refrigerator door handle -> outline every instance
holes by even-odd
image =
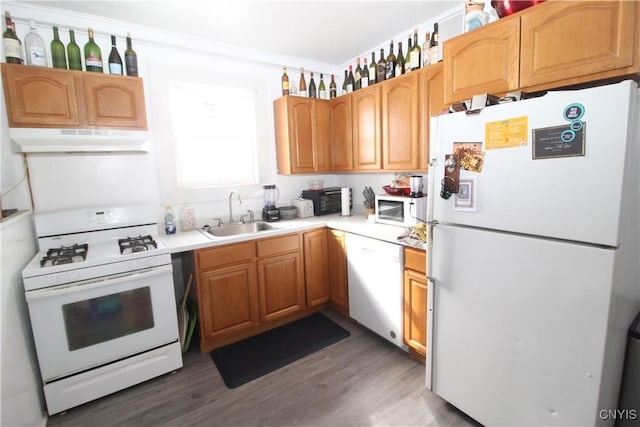
[[[439,224],[438,220],[428,220],[425,222],[427,225],[434,226]]]

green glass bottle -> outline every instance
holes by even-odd
[[[88,28],[88,35],[89,39],[84,47],[85,63],[85,67],[86,71],[90,72],[94,72],[103,73],[103,68],[101,50],[94,40],[94,33],[92,28]]]
[[[52,64],[54,68],[67,69],[67,63],[65,49],[64,44],[60,41],[58,27],[53,26],[53,30],[54,38],[50,45],[51,48]]]
[[[320,77],[320,82],[318,88],[318,94],[320,99],[327,99],[326,88],[323,78],[323,74],[321,72]]]
[[[74,70],[78,70],[83,71],[80,47],[76,44],[74,32],[73,30],[69,30],[70,40],[69,44],[67,46],[67,51],[68,63],[69,69]]]

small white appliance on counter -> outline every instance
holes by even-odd
[[[402,196],[380,195],[375,196],[375,222],[390,225],[409,227],[415,226],[417,223],[426,221],[427,213],[427,196],[415,197]]]
[[[297,199],[292,201],[292,205],[296,207],[297,211],[296,216],[299,218],[306,218],[314,216],[314,205],[312,200],[306,199]]]
[[[621,382],[627,329],[640,308],[639,175],[639,92],[636,82],[625,82],[580,90],[550,92],[539,98],[487,107],[475,116],[462,112],[440,116],[432,120],[430,183],[430,225],[428,256],[428,288],[433,316],[428,321],[427,387],[484,425],[613,425]],[[461,165],[458,192],[446,188],[454,178],[457,165]]]
[[[38,236],[39,251],[22,272],[26,297],[48,413],[54,414],[182,367],[182,356],[179,342],[171,258],[170,253],[158,239],[157,210],[152,206],[127,206],[42,213],[35,215],[36,232]]]

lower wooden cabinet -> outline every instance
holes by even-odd
[[[304,282],[300,251],[291,253],[257,260],[258,270],[258,279],[260,310],[260,320],[264,322],[287,316],[301,310],[305,307],[304,290]]]
[[[404,278],[404,342],[408,345],[410,355],[416,359],[424,363],[427,351],[426,344],[427,318],[427,290],[426,267],[426,251],[405,247],[404,252],[405,263]]]
[[[348,288],[347,267],[347,261],[345,241],[346,232],[338,230],[329,229],[327,235],[327,243],[328,255],[327,262],[329,266],[328,281],[329,279],[331,307],[348,318],[349,308]]]
[[[259,324],[258,289],[256,279],[255,266],[253,262],[248,262],[204,272],[199,274],[198,280],[201,338],[207,341],[234,334],[251,328]]]
[[[195,251],[195,271],[199,316],[200,346],[203,353],[295,320],[328,307],[330,297],[328,268],[328,233],[326,227],[304,233],[295,233],[203,249]]]
[[[328,252],[328,239],[327,235],[329,231],[325,228],[322,229],[305,232],[303,237],[306,297],[306,305],[310,307],[320,304],[326,303],[331,297],[330,288]]]

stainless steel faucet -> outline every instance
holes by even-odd
[[[233,223],[234,221],[233,217],[232,204],[232,198],[234,194],[237,196],[238,202],[240,205],[242,202],[241,198],[237,190],[234,189],[230,191],[228,200],[229,206],[229,223]]]

